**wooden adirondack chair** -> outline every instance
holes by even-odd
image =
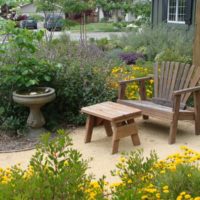
[[[143,114],[143,119],[148,119],[149,116],[170,120],[171,122],[169,137],[169,144],[175,143],[176,139],[176,134],[177,130],[178,120],[195,120],[195,133],[196,135],[200,134],[200,86],[197,86],[198,82],[200,78],[200,67],[196,67],[192,65],[174,62],[163,62],[162,64],[156,63],[154,67],[154,76],[144,77],[126,81],[119,81],[119,86],[118,103],[124,104],[130,106],[141,109]],[[126,85],[134,81],[138,81],[140,88],[140,100],[126,100],[125,95]],[[146,99],[145,85],[145,81],[150,79],[154,79],[154,97],[150,100]],[[187,109],[186,103],[191,94],[192,92],[194,96],[194,109]]]

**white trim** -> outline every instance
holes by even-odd
[[[185,24],[185,21],[172,21],[168,20],[167,23],[171,23],[172,25],[172,23],[177,24]]]
[[[178,14],[179,0],[176,0],[176,7],[175,20],[171,21],[173,20],[169,20],[169,9],[170,5],[169,7],[170,3],[170,0],[168,0],[168,4],[167,15],[167,23],[181,24],[185,24],[185,21],[178,21]]]

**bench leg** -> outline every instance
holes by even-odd
[[[124,137],[131,136],[131,138],[134,146],[135,145],[140,145],[140,140],[138,134],[138,132],[134,119],[128,119],[130,120],[118,122],[114,123],[114,122],[112,123],[113,129],[112,147],[112,154],[117,153],[118,151],[119,143],[120,139]]]
[[[141,144],[140,141],[138,134],[138,130],[134,119],[130,119],[132,120],[128,120],[127,123],[129,124],[133,124],[134,126],[134,131],[132,135],[131,133],[131,137],[133,145],[135,145],[136,146]]]
[[[118,130],[117,125],[118,124],[113,122],[112,124],[113,128],[113,132],[112,145],[112,154],[114,154],[118,152],[119,142],[120,140],[117,136]]]
[[[105,120],[104,119],[103,125],[104,123],[104,127],[106,131],[107,136],[109,137],[113,135],[112,126],[111,128],[111,123],[109,121]]]
[[[200,92],[194,92],[194,101],[195,117],[195,133],[196,135],[200,135]]]
[[[147,115],[143,115],[143,119],[146,120],[150,119],[149,118],[149,116]]]
[[[176,141],[176,136],[178,123],[178,119],[174,119],[171,123],[170,128],[169,138],[168,143],[170,144],[174,144]]]
[[[86,126],[86,132],[85,139],[85,143],[87,143],[91,142],[92,134],[94,125],[95,117],[90,115],[87,117]]]

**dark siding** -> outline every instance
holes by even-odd
[[[152,3],[153,4],[152,7],[152,25],[155,26],[161,24],[159,23],[167,22],[167,14],[168,0],[153,0]],[[192,17],[192,21],[191,19],[192,26],[193,26],[195,22],[194,23],[195,19],[195,10],[196,0],[193,0]],[[187,26],[189,25],[181,24],[168,24],[168,26],[177,26],[184,29],[189,27]]]

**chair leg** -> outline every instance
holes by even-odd
[[[172,120],[170,128],[169,138],[168,143],[170,144],[174,144],[176,141],[176,135],[177,131],[178,121],[179,120],[176,119]]]
[[[149,118],[149,116],[147,115],[143,115],[143,119],[146,120],[150,119]]]
[[[194,101],[195,117],[195,133],[196,135],[200,135],[200,92],[194,92]]]
[[[87,118],[86,125],[86,132],[85,139],[85,143],[87,143],[91,142],[92,135],[94,124],[95,117],[91,115],[90,114]]]

